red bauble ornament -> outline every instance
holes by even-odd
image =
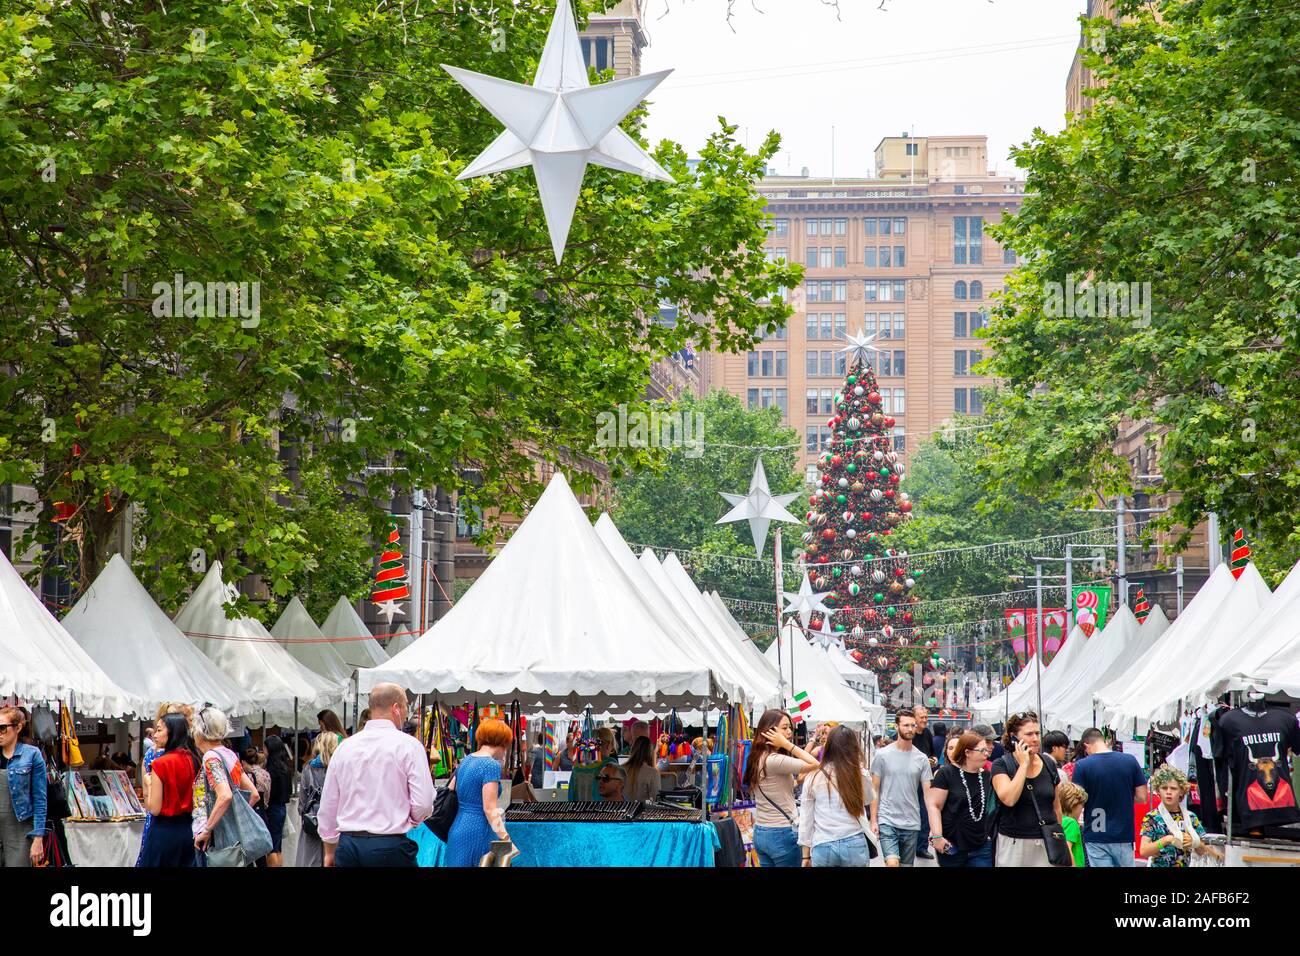
[[[906,569],[900,566],[895,568],[894,571],[896,577],[902,577],[906,576]]]
[[[912,503],[909,501],[905,501],[900,503],[898,507],[902,512],[907,513],[912,510]]]
[[[809,500],[809,504],[815,507],[817,503],[818,499],[814,494],[814,496],[810,496]],[[809,519],[811,519],[811,511],[809,514]]]
[[[868,400],[873,403],[879,403],[881,400],[881,396],[879,392],[872,390],[867,396]]]
[[[869,511],[863,511],[860,516],[861,520],[865,522],[869,522],[872,518],[872,513]]]
[[[890,480],[892,484],[897,485],[900,481],[900,477],[896,473],[890,475]]]
[[[865,477],[870,481],[874,481],[878,479],[879,476],[877,471],[871,470],[866,473]]]
[[[822,533],[822,537],[827,540],[833,540],[836,535],[835,529],[826,528]]]
[[[834,454],[831,459],[831,465],[838,467],[842,462],[842,457],[838,454]]]
[[[908,611],[903,613],[903,621],[910,624],[913,620],[913,616],[912,612]]]
[[[895,496],[895,491],[891,488],[889,488],[884,491],[885,498],[889,499],[893,499]]]
[[[884,424],[888,427],[894,427],[896,420],[891,416],[885,416],[884,420]]]
[[[822,555],[817,558],[818,563],[827,563],[830,558],[826,555]]]

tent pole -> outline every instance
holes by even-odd
[[[1036,567],[1035,579],[1036,597],[1036,609],[1037,609],[1035,630],[1036,656],[1036,682],[1037,704],[1036,712],[1041,722],[1042,719],[1042,697],[1041,693],[1042,659],[1044,651],[1043,638],[1042,579],[1042,566],[1040,562]]]
[[[300,761],[299,748],[298,719],[298,697],[293,698],[293,714],[294,726],[293,730],[294,738],[294,763],[295,769],[299,769],[299,759]]]
[[[782,553],[781,527],[779,523],[775,530],[774,558],[776,597],[776,632],[778,672],[778,687],[781,698],[781,708],[785,709],[785,685],[783,672],[781,666],[782,640],[781,629],[781,610],[783,602],[783,576],[781,559]]]
[[[353,679],[353,704],[354,722],[359,723],[360,718],[359,697],[359,676],[354,672]]]

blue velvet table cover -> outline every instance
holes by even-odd
[[[715,853],[720,844],[713,824],[680,822],[652,823],[515,822],[509,825],[510,834],[520,852],[511,866],[545,867],[713,867]],[[408,834],[419,846],[417,861],[420,867],[442,866],[446,848],[426,827],[420,826]]]

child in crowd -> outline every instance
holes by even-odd
[[[1086,866],[1081,826],[1084,809],[1088,796],[1084,788],[1062,779],[1059,790],[1062,815],[1062,825],[1071,853],[1074,867],[1082,867]]]

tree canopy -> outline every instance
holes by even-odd
[[[500,23],[455,0],[392,5],[343,0],[322,7],[285,0],[243,4],[196,0],[184,4],[23,5],[0,18],[0,367],[0,480],[33,484],[44,505],[34,530],[15,550],[55,541],[53,502],[64,502],[63,528],[81,584],[95,575],[130,504],[136,506],[137,564],[158,600],[173,606],[195,579],[184,563],[195,547],[225,559],[235,575],[253,570],[282,598],[312,574],[347,579],[357,554],[313,530],[304,506],[359,515],[378,532],[395,486],[461,488],[464,469],[477,470],[472,499],[515,514],[539,492],[525,448],[596,455],[628,468],[647,460],[643,448],[596,448],[597,414],[621,402],[640,402],[652,361],[686,346],[736,351],[788,312],[773,293],[798,281],[798,268],[763,261],[764,206],[753,185],[778,147],[775,133],[748,154],[723,120],[691,170],[681,147],[662,141],[651,152],[677,181],[665,184],[593,167],[587,173],[562,266],[555,265],[530,169],[457,182],[455,175],[497,135],[500,126],[439,65],[446,63],[529,83],[554,9],[550,2],[518,2]],[[670,327],[649,321],[665,298],[702,320]],[[285,473],[290,458],[319,479],[310,490],[296,489]],[[623,127],[639,137],[639,111]]]
[[[1294,227],[1300,194],[1300,8],[1288,3],[1243,4],[1234,0],[1119,1],[1116,22],[1089,20],[1082,55],[1098,81],[1088,112],[1055,136],[1039,132],[1014,154],[1027,173],[1027,197],[1020,210],[993,230],[1025,263],[1011,278],[991,326],[989,372],[1002,381],[993,402],[990,469],[995,481],[1039,495],[1096,490],[1112,493],[1131,489],[1131,469],[1115,452],[1115,439],[1126,421],[1150,421],[1164,430],[1156,463],[1165,485],[1181,496],[1160,526],[1190,529],[1215,510],[1227,526],[1246,524],[1263,554],[1284,568],[1300,556],[1300,468],[1296,468],[1300,354],[1296,317],[1300,303],[1300,234]],[[1102,283],[1122,283],[1131,291],[1149,290],[1150,310],[1115,308],[1109,292],[1100,311],[1088,301]]]

